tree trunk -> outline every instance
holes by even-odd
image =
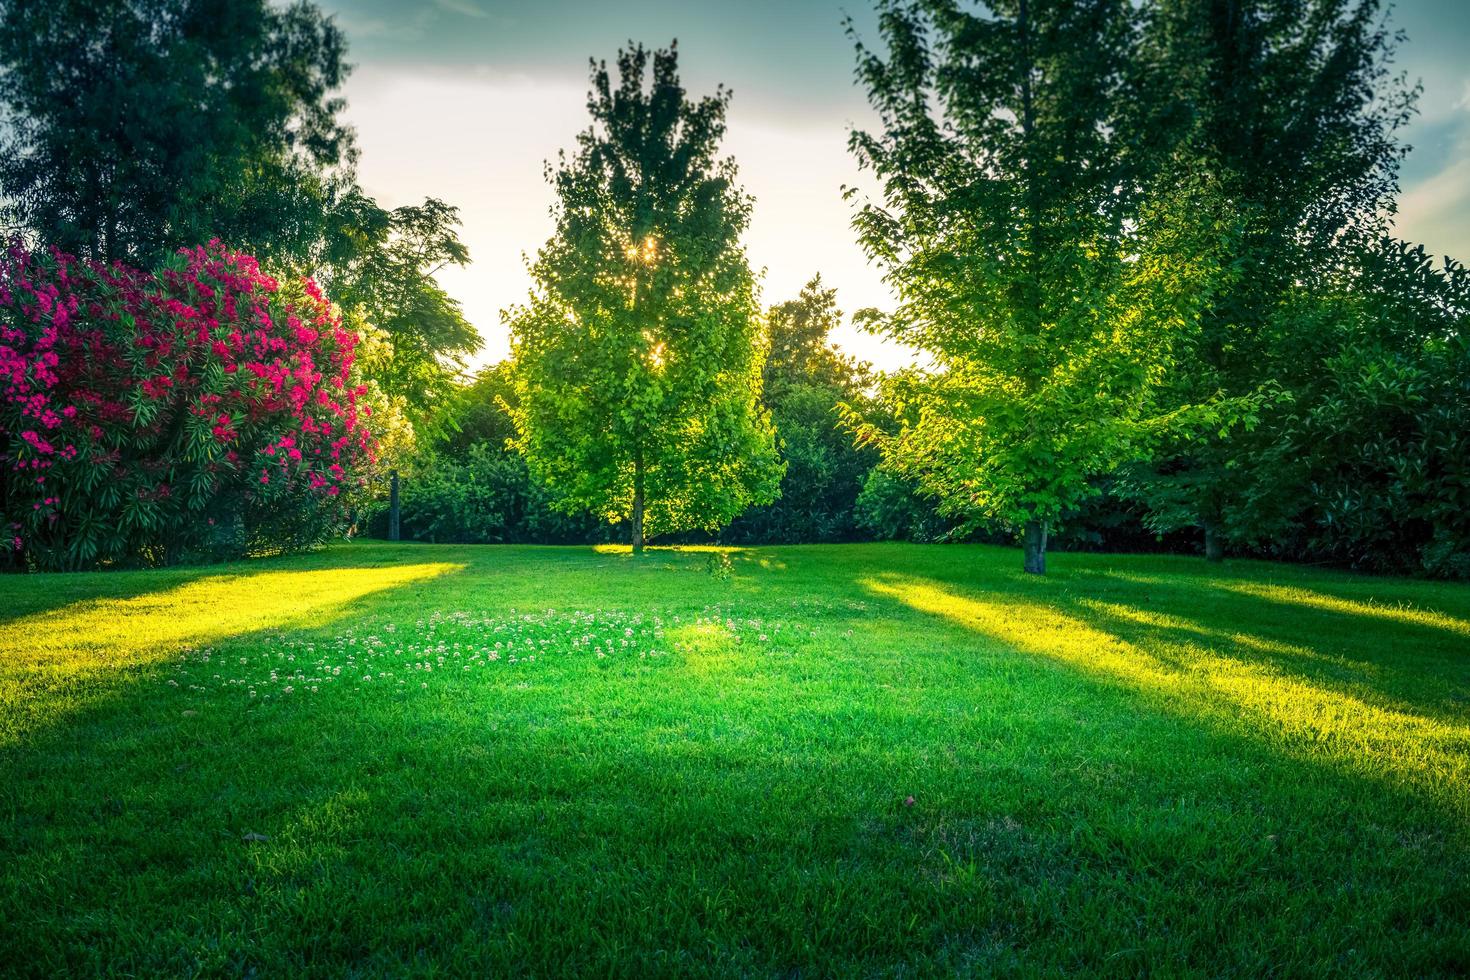
[[[636,556],[644,551],[644,480],[643,463],[641,454],[635,457],[634,490],[632,513],[632,551]]]
[[[393,541],[400,541],[400,507],[399,474],[394,469],[390,474],[390,495],[388,525],[388,540]]]
[[[1216,525],[1212,522],[1205,522],[1204,527],[1204,545],[1205,557],[1208,562],[1219,562],[1223,560],[1224,554],[1223,542]]]
[[[1045,571],[1048,525],[1047,521],[1032,521],[1026,523],[1024,530],[1023,557],[1023,568],[1026,573],[1044,575]]]

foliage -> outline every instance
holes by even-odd
[[[1234,543],[1289,557],[1304,554],[1372,570],[1470,576],[1470,442],[1470,274],[1455,261],[1435,266],[1420,248],[1381,238],[1357,242],[1333,289],[1298,290],[1283,313],[1305,337],[1296,353],[1302,365],[1292,383],[1290,400],[1265,416],[1261,433],[1241,446],[1233,463],[1242,492],[1225,514]]]
[[[526,464],[517,454],[489,443],[475,443],[460,455],[438,454],[424,457],[401,484],[401,517],[404,536],[436,543],[521,543],[564,544],[606,540],[608,528],[591,515],[566,515],[553,509],[551,493],[533,477]]]
[[[0,153],[0,186],[6,200],[5,216],[35,238],[84,256],[153,264],[183,245],[216,237],[254,246],[270,261],[301,255],[321,237],[319,223],[344,202],[355,152],[351,132],[338,117],[344,103],[332,94],[346,77],[345,42],[336,24],[305,0],[283,5],[260,0],[0,0],[0,104],[6,107],[7,136]]]
[[[515,433],[510,407],[516,400],[509,362],[502,362],[479,371],[472,383],[455,386],[438,411],[446,417],[423,428],[429,435],[396,461],[401,474],[401,529],[405,538],[440,543],[588,543],[608,540],[610,529],[594,516],[565,514],[553,509],[551,492],[532,475],[526,463],[509,445]],[[386,480],[379,480],[378,493],[364,507],[364,522],[370,532],[381,536],[386,530]]]
[[[1177,257],[1211,256],[1221,272],[1202,288],[1200,311],[1164,397],[1170,405],[1188,405],[1215,393],[1244,398],[1311,382],[1302,353],[1317,347],[1315,301],[1302,302],[1302,287],[1330,292],[1351,240],[1380,234],[1397,188],[1397,166],[1406,148],[1394,140],[1393,132],[1409,118],[1416,93],[1388,74],[1396,38],[1383,21],[1380,0],[1155,0],[1147,9],[1139,57],[1156,137],[1148,195],[1162,221],[1140,229],[1141,251]],[[1255,479],[1241,463],[1256,442],[1243,426],[1162,447],[1151,473],[1135,481],[1152,510],[1151,523],[1162,530],[1200,526],[1209,538],[1248,539],[1255,531],[1226,514],[1247,515]]]
[[[885,3],[880,20],[887,58],[859,44],[859,75],[881,120],[878,131],[854,133],[852,149],[882,184],[883,203],[863,205],[854,221],[862,244],[899,297],[899,309],[881,322],[888,335],[932,354],[935,370],[902,375],[894,381],[900,430],[889,438],[872,425],[859,430],[882,444],[887,465],[911,478],[968,528],[987,522],[1027,528],[1027,570],[1042,571],[1047,528],[1094,492],[1094,477],[1142,454],[1159,430],[1194,411],[1159,412],[1153,403],[1195,299],[1191,284],[1212,270],[1130,259],[1125,228],[1136,212],[1129,192],[1136,182],[1127,71],[1135,30],[1133,6],[1124,0],[994,2],[973,13],[948,0],[917,4]]]
[[[517,384],[516,446],[566,511],[591,511],[609,522],[631,521],[633,545],[641,549],[645,536],[720,527],[750,505],[774,499],[781,475],[769,418],[760,404],[761,366],[766,346],[756,303],[754,280],[739,239],[749,220],[751,200],[736,188],[734,162],[715,158],[724,130],[728,91],[690,102],[679,84],[675,49],[650,53],[640,46],[619,53],[616,89],[605,65],[594,65],[589,105],[594,125],[579,137],[577,154],[547,171],[557,195],[555,232],[530,268],[536,285],[528,304],[510,314]]]
[[[870,384],[871,367],[844,354],[830,339],[831,333],[841,324],[842,314],[837,306],[835,289],[824,288],[819,273],[805,284],[797,298],[773,306],[767,313],[768,354],[763,369],[764,392],[768,400],[777,402],[785,388],[796,386],[819,387],[854,396],[863,392]]]
[[[509,451],[516,435],[512,407],[516,402],[516,384],[512,372],[513,362],[503,361],[482,369],[469,383],[456,387],[453,402],[445,410],[453,419],[453,426],[441,424],[436,427],[440,451],[453,456],[461,456],[473,446],[482,443],[501,451]]]
[[[0,514],[14,561],[27,568],[60,569],[221,557],[314,544],[341,522],[340,493],[371,453],[370,435],[356,403],[362,391],[351,379],[356,336],[343,328],[328,302],[311,280],[281,286],[260,271],[254,259],[213,244],[178,254],[153,275],[116,263],[84,262],[59,251],[32,253],[15,244],[0,267],[0,463],[4,469]]]
[[[856,524],[877,540],[894,540],[920,542],[944,541],[950,534],[949,523],[939,516],[933,503],[921,496],[913,484],[879,465],[867,472],[854,506],[854,517]]]
[[[853,511],[866,474],[875,465],[877,453],[871,446],[859,446],[843,424],[842,405],[857,406],[866,413],[871,407],[869,367],[842,354],[829,340],[829,333],[842,323],[834,290],[824,288],[818,275],[803,288],[798,298],[771,307],[766,318],[770,349],[764,369],[764,394],[786,468],[778,500],[750,509],[735,520],[721,537],[729,542],[813,542],[850,540],[861,535]]]
[[[386,213],[384,221],[371,223],[351,253],[343,256],[330,272],[332,294],[354,322],[360,321],[383,335],[385,349],[372,377],[386,391],[401,398],[417,429],[427,428],[442,414],[435,411],[452,396],[454,379],[464,370],[464,357],[480,348],[482,341],[474,327],[465,319],[460,304],[437,283],[435,275],[448,265],[467,265],[470,254],[458,237],[458,209],[430,197],[422,205],[402,207]]]

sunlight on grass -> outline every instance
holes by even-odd
[[[1470,814],[1470,727],[1385,708],[1342,692],[1328,690],[1263,665],[1235,659],[1195,643],[1158,642],[1162,657],[1084,621],[1043,603],[992,593],[981,596],[959,594],[925,580],[890,575],[861,581],[867,590],[1001,641],[1018,650],[1103,675],[1152,695],[1161,695],[1172,709],[1211,718],[1227,728],[1245,727],[1257,736],[1328,754],[1350,769],[1390,777],[1425,788],[1445,798],[1460,814]],[[1136,622],[1178,628],[1186,620],[1134,610],[1126,617]]]
[[[673,649],[680,654],[688,670],[697,677],[728,672],[740,662],[738,639],[721,622],[699,622],[671,630],[669,636]]]
[[[1229,632],[1211,629],[1191,620],[1123,604],[1085,598],[1077,600],[1078,604],[1113,618],[1151,628],[1188,632],[1241,647],[1245,647],[1267,654],[1336,663],[1345,662],[1341,656],[1330,656],[1308,647],[1271,640],[1243,632]]]
[[[1350,600],[1298,587],[1250,582],[1217,583],[1216,587],[1240,595],[1355,616],[1362,616],[1441,629],[1470,637],[1470,622],[1433,610]]]
[[[378,568],[358,567],[208,576],[171,589],[122,598],[92,599],[16,619],[0,631],[0,710],[0,746],[16,743],[38,727],[59,719],[107,695],[112,685],[91,683],[120,669],[161,662],[191,647],[263,630],[320,625],[345,611],[351,602],[382,591],[432,579],[463,568],[462,564],[440,562]]]
[[[381,591],[431,579],[464,567],[453,563],[426,563],[378,568],[345,568],[209,576],[172,589],[125,598],[89,600],[21,618],[7,625],[0,639],[0,654],[9,669],[27,665],[40,668],[62,668],[69,672],[97,667],[120,667],[162,660],[183,647],[214,642],[239,633],[318,623],[351,602]]]

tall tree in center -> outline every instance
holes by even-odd
[[[528,303],[509,312],[516,373],[516,445],[565,511],[591,510],[610,522],[629,521],[634,552],[657,534],[721,527],[749,505],[773,500],[782,476],[769,417],[761,406],[761,374],[767,347],[753,276],[741,242],[753,202],[734,184],[735,162],[717,156],[730,94],[722,88],[713,96],[690,101],[679,83],[676,48],[651,53],[638,44],[618,53],[616,85],[605,64],[594,63],[588,107],[594,123],[579,136],[576,154],[547,169],[556,193],[556,231],[532,264],[534,290]]]

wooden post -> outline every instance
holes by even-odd
[[[400,508],[399,475],[396,469],[390,472],[390,502],[388,532],[389,541],[400,541]]]

